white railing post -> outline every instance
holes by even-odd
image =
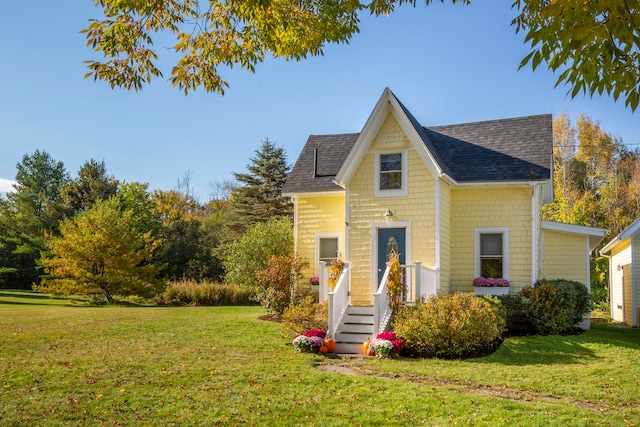
[[[328,336],[334,337],[341,322],[342,318],[348,307],[349,303],[350,275],[349,263],[345,263],[345,266],[334,289],[328,293],[329,309]]]
[[[373,294],[374,304],[374,313],[373,336],[377,336],[386,325],[387,318],[390,313],[389,304],[387,293],[387,283],[390,270],[388,264],[377,291]]]
[[[415,261],[415,281],[414,298],[413,302],[417,302],[421,297],[421,275],[422,277],[421,262],[419,261]]]
[[[319,302],[327,301],[328,297],[328,285],[327,280],[328,278],[326,262],[321,260],[318,264],[319,288]]]

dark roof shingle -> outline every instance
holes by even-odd
[[[546,180],[551,178],[552,146],[552,118],[551,114],[442,126],[422,127],[404,106],[400,104],[413,126],[442,171],[458,182],[464,183],[481,182]],[[283,190],[285,194],[297,193],[335,191],[342,189],[334,183],[334,178],[358,138],[358,132],[348,134],[322,135],[310,136],[288,178]],[[313,166],[317,149],[317,169]]]
[[[520,181],[549,179],[552,159],[552,116],[548,114],[534,116],[443,126],[437,126],[425,128],[427,138],[449,172],[444,171],[458,182],[498,181]]]
[[[322,135],[310,135],[288,178],[283,188],[283,194],[314,192],[338,191],[343,189],[334,183],[336,175],[353,146],[359,134],[355,133],[348,134]],[[317,165],[314,165],[314,158],[317,158]]]

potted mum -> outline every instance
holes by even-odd
[[[479,277],[473,280],[474,293],[476,296],[481,295],[505,295],[509,293],[509,288],[510,284],[508,280],[503,278],[489,278]]]
[[[309,281],[312,286],[318,286],[320,281],[320,280],[318,276],[312,276]]]
[[[379,358],[390,358],[399,355],[404,345],[404,341],[397,338],[396,334],[392,331],[386,331],[377,335],[376,338],[369,342],[367,350],[367,355],[374,355]]]
[[[293,346],[297,352],[319,352],[320,347],[324,346],[325,336],[326,338],[326,332],[322,330],[316,329],[312,329],[306,331],[303,335],[297,336],[293,341]]]

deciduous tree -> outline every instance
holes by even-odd
[[[91,19],[88,28],[84,29],[88,45],[105,57],[105,61],[89,60],[87,77],[107,81],[111,86],[139,90],[144,84],[163,74],[157,64],[158,54],[153,48],[153,37],[160,32],[170,33],[176,38],[173,47],[179,59],[171,71],[170,83],[186,93],[201,86],[207,91],[223,94],[228,84],[221,75],[220,68],[239,66],[253,72],[257,64],[269,55],[287,60],[300,60],[308,56],[321,55],[325,46],[330,43],[347,43],[359,30],[360,15],[367,13],[375,16],[392,13],[396,7],[405,4],[416,5],[418,0],[258,0],[94,0],[104,13],[104,19]],[[517,32],[525,32],[525,43],[530,43],[531,51],[523,60],[521,66],[530,63],[535,70],[543,61],[551,70],[560,72],[557,84],[568,83],[572,97],[581,92],[592,94],[609,93],[616,99],[622,95],[627,105],[636,110],[640,97],[640,5],[637,1],[621,0],[597,1],[571,0],[515,0],[512,6],[520,12],[513,22]],[[453,3],[471,4],[469,0],[452,0]],[[433,0],[423,0],[428,6]]]
[[[284,218],[273,218],[263,223],[257,223],[253,226],[238,240],[231,245],[227,252],[224,263],[226,271],[226,279],[228,283],[247,286],[255,286],[255,273],[267,268],[270,256],[287,256],[293,252],[293,228],[291,220]]]
[[[122,210],[118,199],[113,197],[105,201],[98,200],[93,207],[71,219],[65,220],[61,226],[61,235],[51,240],[49,244],[50,255],[43,258],[43,265],[48,276],[36,290],[48,293],[66,295],[72,294],[101,295],[108,301],[112,303],[114,295],[127,296],[131,295],[152,296],[162,288],[155,278],[157,271],[155,266],[149,263],[153,249],[153,245],[148,234],[142,234],[136,230],[131,211]]]

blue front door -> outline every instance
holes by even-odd
[[[379,285],[386,269],[386,264],[389,259],[390,254],[394,251],[399,254],[399,261],[402,266],[406,263],[405,255],[406,229],[404,228],[380,228],[378,231],[378,248],[377,252],[378,262],[378,279],[376,289]]]

